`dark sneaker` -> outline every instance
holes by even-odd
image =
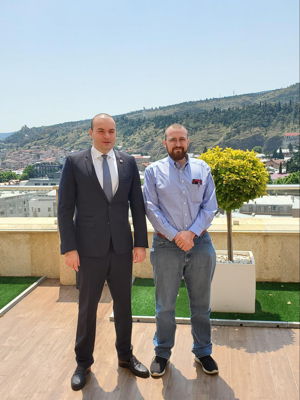
[[[161,376],[165,374],[167,363],[168,365],[169,360],[158,356],[155,356],[152,361],[151,365],[150,366],[150,370],[151,376],[156,377],[157,377]]]
[[[219,370],[218,369],[218,365],[210,355],[202,357],[201,358],[195,357],[195,361],[201,365],[204,372],[208,374],[218,374]]]

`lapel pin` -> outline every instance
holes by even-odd
[[[123,163],[123,159],[119,159],[119,162],[122,163]]]

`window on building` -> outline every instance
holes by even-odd
[[[48,212],[50,212],[51,211],[51,207],[48,207]]]
[[[39,211],[37,212],[40,212],[40,208],[36,209]]]

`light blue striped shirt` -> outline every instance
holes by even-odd
[[[198,236],[210,226],[218,207],[216,198],[214,182],[209,167],[203,160],[188,157],[186,164],[182,167],[169,156],[161,160],[155,162],[146,168],[144,179],[144,189],[143,191],[147,216],[156,231],[164,235],[171,241],[179,231],[188,230],[193,232]]]

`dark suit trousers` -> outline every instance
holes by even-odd
[[[96,328],[96,318],[98,303],[100,299],[105,280],[107,281],[113,301],[113,308],[115,321],[116,343],[115,343],[119,359],[126,360],[131,356],[131,338],[132,326],[131,303],[132,256],[132,252],[119,255],[111,251],[104,257],[99,258],[95,257],[80,257],[79,278],[79,308],[75,350],[77,364],[87,369],[94,361],[93,356]]]

